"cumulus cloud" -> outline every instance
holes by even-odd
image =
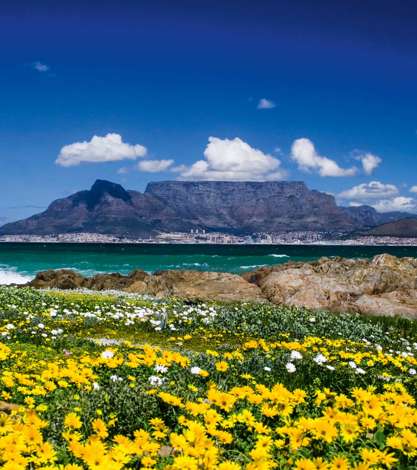
[[[391,184],[385,184],[378,181],[371,181],[371,182],[358,185],[351,188],[340,193],[339,196],[342,199],[361,201],[365,202],[371,200],[386,198],[389,198],[398,195],[398,189],[395,185]]]
[[[371,182],[358,185],[351,188],[340,193],[338,197],[343,200],[349,200],[349,206],[353,207],[364,204],[370,205],[380,212],[400,211],[411,212],[417,212],[417,202],[414,198],[401,196],[397,187],[392,184],[385,184],[378,181],[371,181]]]
[[[409,191],[413,193],[417,193],[417,185],[415,185],[411,187]]]
[[[281,179],[285,176],[285,172],[279,168],[281,164],[280,160],[251,146],[239,138],[229,139],[222,139],[215,137],[209,137],[207,146],[204,152],[205,160],[200,160],[189,166],[182,166],[173,170],[180,173],[180,179],[200,180],[235,181],[268,181]]]
[[[361,161],[364,172],[368,175],[372,174],[372,173],[379,165],[382,161],[383,160],[379,157],[373,154],[369,153],[364,153],[366,154],[360,155],[356,158]]]
[[[259,100],[257,107],[257,109],[263,110],[264,109],[272,109],[276,107],[276,103],[271,100],[264,98],[263,98]]]
[[[382,212],[401,211],[412,212],[416,212],[417,208],[417,201],[410,197],[398,196],[391,199],[381,200],[376,203],[372,205],[377,211]]]
[[[171,170],[174,174],[175,173],[181,174],[184,173],[188,171],[190,167],[184,164],[181,164],[171,168],[170,172]]]
[[[90,141],[76,142],[72,144],[62,147],[55,164],[66,167],[75,166],[85,162],[93,163],[110,162],[125,160],[133,160],[146,155],[147,151],[146,147],[138,144],[133,145],[123,142],[121,135],[114,133],[109,133],[103,137],[94,135]]]
[[[291,152],[291,157],[297,164],[299,169],[306,171],[317,171],[320,176],[342,177],[345,176],[353,176],[357,171],[355,167],[346,169],[342,168],[333,160],[318,154],[312,141],[307,138],[300,138],[293,141]]]
[[[174,161],[175,160],[169,159],[165,159],[160,160],[145,160],[138,163],[138,169],[142,171],[152,173],[156,173],[165,171],[173,165]]]
[[[33,68],[37,71],[41,73],[42,73],[46,72],[50,70],[50,67],[46,64],[39,61],[37,61],[33,63]]]

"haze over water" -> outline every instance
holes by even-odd
[[[0,284],[15,283],[25,283],[34,277],[36,273],[43,270],[64,268],[76,270],[86,275],[105,272],[118,272],[126,274],[135,269],[142,269],[148,272],[169,269],[184,269],[214,271],[224,271],[237,273],[253,270],[262,266],[284,263],[290,261],[307,261],[317,259],[323,256],[340,256],[354,258],[368,258],[380,253],[390,253],[397,256],[406,256],[417,257],[417,247],[397,247],[337,246],[285,245],[172,245],[165,244],[121,245],[97,244],[59,244],[3,243],[0,247]]]

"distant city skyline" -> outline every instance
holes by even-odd
[[[417,27],[417,4],[413,1],[374,0],[334,2],[329,0],[305,1],[170,1],[32,2],[19,0],[1,5],[0,38],[4,47],[0,78],[0,181],[2,196],[0,203],[0,225],[39,212],[55,199],[89,187],[98,178],[118,182],[127,188],[143,191],[147,182],[172,179],[189,180],[249,181],[304,180],[308,187],[333,194],[341,206],[368,204],[383,212],[397,210],[417,213]]]

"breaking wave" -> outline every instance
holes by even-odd
[[[262,267],[268,266],[265,264],[255,264],[253,265],[241,265],[240,268],[243,269],[252,269]]]
[[[208,263],[200,263],[196,262],[192,263],[182,262],[183,263],[176,264],[172,264],[164,266],[163,267],[157,269],[169,269],[174,268],[172,269],[192,268],[200,268],[200,267],[209,269],[208,268],[210,267]]]
[[[0,285],[20,284],[24,284],[32,280],[33,276],[26,275],[18,273],[15,269],[11,268],[12,269],[8,268],[6,269],[0,268]]]
[[[289,255],[283,254],[270,254],[267,256],[278,258],[289,258]]]

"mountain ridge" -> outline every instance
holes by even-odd
[[[251,182],[193,181],[171,181],[149,182],[144,192],[124,189],[120,184],[98,179],[90,188],[52,202],[44,212],[0,227],[0,235],[45,235],[84,232],[132,237],[149,237],[161,232],[187,232],[193,229],[238,234],[249,234],[263,232],[315,231],[345,233],[369,229],[378,225],[412,216],[406,213],[379,213],[371,206],[343,207],[337,205],[334,196],[315,190],[311,190],[301,181]]]
[[[403,237],[404,238],[417,238],[417,216],[412,217],[402,218],[402,219],[381,224],[365,232],[364,235],[373,236]]]

